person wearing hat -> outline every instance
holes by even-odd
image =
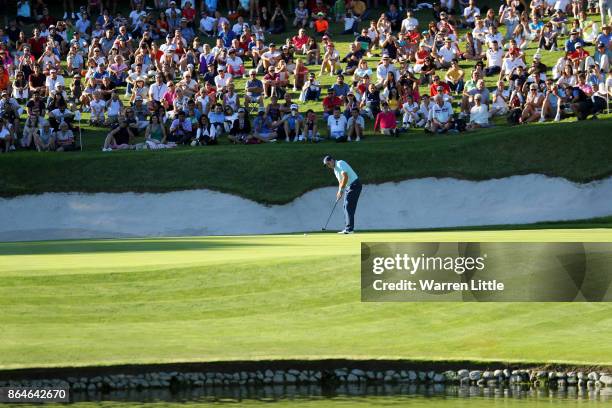
[[[601,42],[596,45],[595,54],[591,57],[587,57],[585,61],[585,66],[590,67],[594,66],[596,64],[598,65],[601,72],[605,74],[610,71],[610,59],[612,56],[612,49],[606,48],[605,43]]]
[[[338,234],[353,234],[355,225],[355,215],[358,202],[362,189],[362,185],[357,174],[349,164],[343,160],[337,160],[333,157],[328,155],[323,158],[323,165],[329,169],[334,171],[334,175],[338,181],[338,190],[336,194],[336,202],[344,197],[343,207],[345,218],[345,228]]]
[[[339,52],[335,47],[333,43],[329,42],[325,47],[325,51],[322,58],[322,62],[319,75],[322,76],[324,72],[328,71],[330,76],[337,75],[340,71],[340,56]]]
[[[284,135],[286,143],[292,140],[295,142],[304,140],[301,132],[300,131],[304,123],[304,120],[302,116],[299,112],[299,108],[297,104],[290,104],[290,112],[285,114],[278,123],[279,131],[282,133],[278,136],[282,137]]]
[[[179,144],[189,144],[194,135],[193,134],[192,123],[183,110],[180,110],[172,122],[169,130],[168,141],[173,142]]]
[[[75,150],[75,140],[73,132],[69,128],[67,122],[61,122],[58,129],[55,133],[55,137],[56,151],[58,152]]]
[[[261,63],[265,71],[268,72],[268,68],[271,66],[275,66],[280,59],[281,53],[277,48],[275,43],[270,43],[268,46],[268,50],[261,54]]]
[[[433,51],[432,55],[436,58],[436,63],[439,68],[449,68],[453,59],[457,59],[459,56],[459,51],[450,38],[446,38],[444,41],[444,45],[438,49]]]
[[[249,107],[248,106],[253,103],[257,103],[260,108],[264,106],[262,94],[263,94],[264,88],[263,82],[257,78],[257,73],[255,69],[251,69],[249,72],[248,78],[245,84],[245,106]]]
[[[49,76],[46,78],[45,85],[47,93],[47,97],[49,95],[52,90],[56,90],[56,85],[59,84],[63,87],[65,85],[65,81],[63,76],[58,74],[56,69],[51,69],[49,72]]]
[[[236,48],[229,48],[228,55],[226,59],[226,65],[228,69],[228,73],[234,77],[240,77],[245,76],[245,69],[243,61],[241,57],[236,55]]]
[[[312,101],[318,101],[320,96],[321,90],[320,82],[316,80],[314,72],[310,72],[307,79],[302,87],[299,99],[301,102]]]
[[[590,55],[588,51],[584,49],[583,44],[578,41],[575,45],[575,50],[567,54],[568,59],[575,70],[580,71],[585,70],[585,65],[584,63],[586,58]]]
[[[252,137],[262,142],[275,142],[277,137],[277,133],[275,125],[263,106],[260,106],[258,109],[256,118],[254,119],[253,126],[253,132]]]
[[[579,37],[579,33],[577,31],[573,31],[570,33],[570,37],[566,40],[565,44],[564,49],[567,54],[569,54],[575,51],[579,43],[580,47],[584,47],[585,43],[583,39]]]
[[[325,13],[321,12],[316,13],[316,18],[313,23],[313,28],[314,26],[315,31],[318,35],[323,36],[327,34],[329,27],[329,23],[326,18]]]

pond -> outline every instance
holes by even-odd
[[[96,406],[122,408],[145,406],[149,408],[166,407],[212,407],[221,405],[255,407],[259,406],[319,408],[326,407],[405,407],[488,407],[492,406],[517,407],[550,406],[556,407],[593,406],[612,406],[612,388],[589,389],[575,387],[554,388],[535,388],[527,386],[497,387],[426,385],[402,384],[398,385],[344,385],[333,388],[323,388],[319,386],[270,386],[197,388],[185,389],[172,392],[168,390],[116,391],[105,393],[94,393],[80,392],[72,394],[73,407],[92,407]]]

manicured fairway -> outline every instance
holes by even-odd
[[[256,359],[397,358],[436,360],[463,359],[612,364],[612,304],[458,303],[359,303],[359,241],[437,241],[441,240],[512,241],[610,241],[612,234],[608,229],[561,230],[409,233],[368,233],[345,236],[329,234],[161,239],[74,241],[0,244],[0,368],[113,364]]]

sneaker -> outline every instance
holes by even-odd
[[[14,145],[10,145],[9,150],[10,151],[15,151],[16,149]]]
[[[352,142],[352,140],[353,139],[349,138],[348,137],[347,142]]]
[[[350,231],[345,229],[341,231],[336,232],[339,234],[352,234],[354,233],[351,229]]]
[[[545,122],[545,118],[543,117],[539,117],[541,118],[537,121],[540,123],[541,123]]]
[[[361,140],[360,137],[358,137],[354,140],[357,142],[359,142]]]
[[[63,20],[66,20],[68,17],[68,13],[66,12],[64,12],[63,16]]]
[[[559,122],[561,120],[560,115],[557,114],[554,119],[554,122]]]
[[[290,142],[290,139],[287,137],[285,140],[285,142]]]

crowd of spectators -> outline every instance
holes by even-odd
[[[612,84],[610,69],[612,45],[610,0],[505,0],[490,8],[476,0],[445,0],[435,3],[401,0],[397,3],[379,4],[377,0],[303,0],[272,4],[270,0],[193,0],[130,0],[128,14],[116,0],[64,0],[63,15],[53,15],[43,0],[18,0],[16,14],[0,32],[0,149],[5,152],[18,148],[60,152],[78,148],[82,112],[89,113],[91,125],[109,127],[102,150],[145,148],[160,149],[181,145],[214,145],[224,138],[232,143],[360,141],[368,125],[377,133],[394,137],[416,126],[434,134],[490,127],[495,116],[503,116],[512,124],[560,120],[569,114],[584,119],[606,110]],[[319,102],[322,109],[302,111],[299,106],[308,101]],[[342,54],[337,47],[338,38],[350,42],[348,52]],[[555,56],[554,66],[547,66],[541,61],[547,52]],[[334,77],[333,86],[323,86],[319,80],[326,75]],[[269,38],[282,33],[286,41],[277,44]],[[381,4],[385,12],[374,14]]]

